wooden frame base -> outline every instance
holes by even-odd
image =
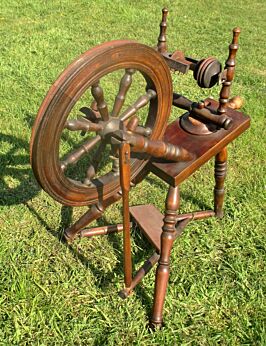
[[[189,161],[173,162],[154,160],[150,163],[148,169],[170,185],[166,200],[164,216],[153,205],[135,206],[129,208],[132,223],[137,225],[154,248],[155,252],[139,269],[133,277],[124,246],[125,288],[120,291],[119,296],[125,299],[158,262],[156,274],[152,314],[150,320],[150,327],[155,328],[163,326],[163,309],[170,271],[170,256],[172,247],[175,240],[180,235],[189,221],[203,219],[215,216],[219,218],[223,217],[223,206],[225,190],[224,185],[226,173],[227,159],[226,145],[236,138],[249,127],[250,118],[241,113],[228,108],[228,113],[234,120],[233,126],[228,130],[222,129],[207,136],[194,136],[184,131],[180,126],[179,120],[175,121],[166,128],[164,141],[176,145],[181,145],[194,154],[193,159]],[[181,215],[178,214],[179,202],[179,184],[213,157],[215,158],[214,173],[215,182],[214,191],[214,210],[197,211]],[[86,237],[121,232],[125,233],[123,224],[82,229],[88,224],[101,216],[107,207],[121,198],[123,194],[118,192],[103,203],[93,205],[90,210],[81,217],[78,221],[65,231],[65,238],[70,243],[78,234],[82,237]],[[213,109],[218,107],[217,101],[209,100]],[[130,244],[130,238],[129,227],[127,226],[128,241],[124,240],[124,244]],[[123,206],[128,205],[128,198],[126,204],[123,198]]]
[[[136,224],[155,249],[151,257],[146,260],[133,277],[130,285],[119,292],[119,296],[123,299],[127,298],[131,294],[134,289],[159,261],[159,265],[157,269],[153,310],[152,316],[150,320],[150,327],[154,328],[161,327],[163,323],[162,316],[163,307],[170,269],[170,252],[175,239],[180,236],[184,228],[190,221],[203,219],[215,216],[215,210],[197,211],[184,214],[176,214],[179,203],[178,188],[170,188],[166,202],[166,208],[165,215],[161,214],[159,210],[152,205],[141,205],[130,207],[131,225]],[[118,233],[123,231],[123,224],[118,224],[85,229],[81,230],[79,234],[80,238]],[[170,201],[177,200],[173,203]]]

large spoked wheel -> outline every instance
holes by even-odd
[[[169,69],[160,54],[151,48],[132,41],[114,41],[103,44],[88,51],[75,60],[61,75],[57,81],[51,87],[41,106],[33,128],[31,142],[31,161],[33,170],[39,183],[45,191],[62,204],[74,206],[89,205],[109,198],[120,189],[118,167],[118,154],[117,146],[112,139],[112,132],[126,127],[131,117],[137,115],[140,121],[138,128],[142,133],[152,139],[162,138],[170,112],[172,103],[172,83]],[[136,155],[131,158],[131,178],[136,180],[143,175],[143,169],[147,162],[147,158]]]

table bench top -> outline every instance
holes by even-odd
[[[233,119],[233,125],[227,130],[221,129],[209,135],[193,135],[183,130],[180,125],[180,117],[167,127],[164,137],[164,141],[177,145],[182,146],[194,155],[193,160],[186,162],[169,162],[158,159],[154,159],[149,163],[149,170],[172,186],[177,186],[218,153],[231,142],[245,131],[250,125],[250,118],[241,112],[228,108],[226,114]],[[215,112],[218,106],[218,102],[211,99],[207,99],[210,103],[209,109]]]

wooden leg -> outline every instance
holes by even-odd
[[[176,236],[176,231],[175,227],[177,219],[177,215],[176,212],[179,207],[179,203],[180,199],[179,194],[179,187],[170,187],[168,193],[166,201],[166,206],[163,230],[161,237],[161,249],[159,262],[156,273],[155,286],[153,307],[152,314],[150,321],[151,327],[161,327],[163,323],[162,316],[164,302],[168,283],[169,274],[170,258],[170,254],[174,240]]]
[[[119,296],[123,299],[127,298],[132,292],[133,290],[149,272],[158,261],[159,259],[159,255],[156,251],[149,259],[145,261],[145,262],[140,268],[132,279],[132,281],[130,287],[122,289],[119,293]]]
[[[75,237],[79,234],[82,228],[83,228],[93,221],[99,218],[103,213],[105,209],[113,203],[117,201],[121,198],[121,193],[118,192],[106,200],[101,204],[99,203],[91,206],[90,210],[88,211],[78,220],[72,225],[64,231],[64,236],[65,240],[69,243],[73,242]]]
[[[64,234],[65,240],[69,243],[73,242],[74,239],[81,229],[86,226],[93,221],[101,216],[103,212],[103,209],[99,208],[98,205],[93,205],[88,212],[87,212],[78,220],[72,225],[64,231]]]
[[[215,156],[215,173],[214,171],[215,178],[214,199],[214,209],[216,217],[221,218],[223,217],[223,206],[225,190],[224,187],[224,183],[226,175],[227,167],[227,148],[224,148],[222,151]]]

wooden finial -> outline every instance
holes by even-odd
[[[233,37],[232,44],[238,44],[238,40],[241,30],[239,27],[237,27],[233,29]]]
[[[168,13],[168,9],[167,8],[163,8],[162,11],[162,20],[160,24],[160,34],[158,38],[157,48],[160,53],[165,53],[167,50],[166,37],[167,21],[166,23]]]
[[[240,28],[237,27],[233,29],[233,37],[232,42],[229,46],[229,55],[227,60],[225,64],[225,67],[227,71],[226,75],[226,79],[223,83],[223,85],[220,93],[219,104],[218,111],[217,109],[218,114],[222,114],[225,113],[225,109],[228,103],[230,94],[230,88],[234,77],[235,69],[235,59],[237,51],[239,47],[238,43],[238,39],[240,34]]]

